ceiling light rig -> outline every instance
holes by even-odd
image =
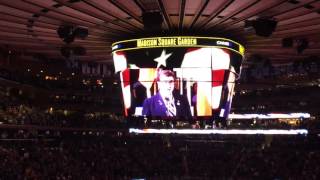
[[[303,51],[309,47],[309,41],[307,39],[303,38],[304,39],[299,39],[295,42],[297,42],[297,46],[296,49],[297,47],[297,52],[298,54],[302,54]]]
[[[258,36],[267,37],[271,36],[272,34],[275,30],[277,25],[277,21],[276,21],[272,19],[259,18],[255,20],[246,20],[245,23],[245,29],[248,29],[253,28]]]
[[[68,45],[72,43],[73,41],[74,43],[75,38],[84,39],[88,36],[88,30],[87,28],[77,27],[70,25],[62,25],[57,29],[57,33],[59,36],[67,45],[61,47],[60,51],[62,56],[66,58],[69,58],[74,56],[72,55],[82,56],[86,54],[86,50],[85,48],[80,46],[71,47]]]
[[[282,47],[287,48],[294,47],[295,45],[298,54],[302,54],[304,50],[308,48],[309,46],[309,40],[306,38],[295,39],[290,37],[286,37],[288,38],[283,38],[282,41]]]
[[[150,31],[160,31],[162,28],[163,18],[161,12],[156,11],[154,12],[145,12],[142,14],[142,18],[144,27],[145,30]]]
[[[73,42],[75,38],[85,39],[88,35],[88,29],[80,27],[76,27],[69,25],[62,25],[64,26],[60,26],[57,30],[57,32],[59,36],[65,43],[69,44]]]

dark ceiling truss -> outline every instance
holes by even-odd
[[[61,40],[57,38],[57,34],[55,33],[55,29],[52,29],[53,33],[48,32],[40,29],[34,30],[32,32],[28,31],[31,30],[26,28],[28,27],[21,27],[23,28],[9,26],[3,25],[0,27],[0,31],[3,33],[8,33],[13,35],[9,36],[8,34],[7,38],[10,38],[11,36],[18,37],[22,35],[25,36],[31,40],[35,38],[36,37],[46,37],[47,40],[49,38],[56,39],[57,42],[61,42]],[[91,39],[96,40],[96,41],[100,39],[101,35],[97,34],[93,34],[87,39],[88,41]],[[4,39],[6,39],[6,37],[1,38]]]
[[[277,32],[276,32],[268,39],[275,38],[294,37],[298,38],[301,37],[306,37],[304,36],[319,34],[320,30],[320,28],[319,27],[315,27],[313,30],[309,30],[297,29],[297,31],[295,32],[290,32],[282,31],[281,33]],[[247,37],[247,43],[248,43],[253,40],[262,40],[266,38],[260,37],[255,36],[257,35],[250,35],[248,34]],[[312,25],[308,27],[314,27]],[[236,33],[236,31],[233,32]],[[238,35],[241,36],[241,34]],[[250,32],[246,32],[248,33],[249,33]]]
[[[309,34],[314,35],[312,34],[318,33],[320,32],[320,28],[318,22],[319,22],[319,18],[316,18],[309,21],[310,20],[306,21],[300,22],[293,24],[295,25],[291,24],[280,25],[277,27],[278,31],[274,32],[272,36],[269,38],[279,37],[283,37],[281,38],[288,37],[303,37],[308,35]],[[232,32],[233,34],[241,36],[245,36],[246,35],[248,40],[253,39],[264,39],[256,36],[257,35],[249,34],[250,32],[240,31],[236,29],[235,28]],[[303,27],[299,27],[299,24],[301,25],[305,24],[304,25]],[[312,28],[312,30],[307,29],[309,28]],[[294,30],[297,32],[292,32]]]
[[[283,34],[284,34],[289,31],[296,30],[300,32],[302,32],[309,29],[319,29],[319,33],[320,31],[320,19],[318,18],[319,19],[308,20],[310,21],[301,22],[293,24],[287,24],[284,26],[279,26],[278,31],[274,33],[274,35]],[[296,28],[297,25],[300,25],[301,28]],[[289,32],[288,35],[290,36]]]
[[[69,46],[83,46],[87,51],[87,55],[77,58],[86,61],[112,62],[110,47],[114,40],[145,33],[142,18],[144,12],[161,12],[164,21],[162,25],[164,32],[170,32],[180,34],[196,32],[196,33],[229,35],[244,44],[246,50],[245,57],[258,54],[268,57],[274,63],[282,63],[289,62],[294,59],[305,58],[311,55],[320,57],[320,35],[320,0],[173,0],[55,0],[1,0],[0,5],[0,46],[10,50],[38,54],[45,54],[50,57],[61,57],[60,48],[67,45],[57,34],[57,29],[63,25],[71,25],[75,27],[88,28],[89,34],[85,39],[76,38]],[[247,20],[254,20],[258,18],[265,18],[274,20],[278,22],[276,29],[269,37],[257,36],[253,27],[244,26]],[[309,46],[303,53],[297,53],[297,42],[302,39],[308,40]],[[282,38],[293,38],[293,47],[282,47]]]
[[[269,6],[265,6],[264,9],[257,9],[251,13],[247,15],[240,18],[234,19],[234,20],[227,23],[224,23],[217,27],[216,28],[215,30],[220,31],[224,30],[229,29],[233,26],[232,25],[251,18],[257,15],[258,14],[263,14],[265,12],[269,11],[273,8],[278,6],[286,2],[287,2],[287,0],[284,0],[277,2],[274,4],[270,4]]]
[[[143,23],[141,17],[140,17],[133,12],[125,6],[118,1],[116,0],[109,0],[109,2],[113,4],[113,5],[117,7],[124,12],[137,21],[142,25],[143,25]]]
[[[231,33],[235,35],[239,35],[248,32],[241,31],[243,30],[243,26],[231,26],[233,25],[240,22],[239,20],[237,21],[233,21],[227,25],[221,27],[223,28],[221,29],[220,30],[218,26],[217,29],[214,30],[221,31],[223,29],[229,29],[230,33]],[[291,12],[297,9],[302,8],[307,4],[310,4],[316,2],[314,1],[304,4],[300,4],[296,5],[290,9]],[[290,11],[286,10],[279,13],[270,14],[267,16],[271,17],[275,17],[276,14],[277,16],[288,12]],[[290,19],[293,18],[301,16],[300,14],[297,15],[292,17],[291,15]],[[317,12],[317,9],[310,11],[310,13]],[[271,11],[272,13],[272,8],[268,8],[267,11]],[[264,11],[265,13],[265,10],[263,11],[256,14],[263,14]],[[278,30],[281,26],[281,25],[277,27]],[[280,5],[284,3],[282,2],[278,4]],[[271,7],[277,7],[277,5],[275,5]],[[246,19],[249,19],[250,17],[246,17]],[[287,19],[281,19],[282,21]],[[255,15],[250,16],[252,17],[253,16]]]
[[[65,23],[72,24],[76,24],[88,27],[96,25],[94,23],[83,20],[78,19],[80,18],[69,16],[71,15],[63,14],[62,14],[52,9],[52,11],[62,15],[62,16],[69,17],[69,18],[65,19],[64,18]],[[23,7],[22,5],[21,7],[21,3],[19,7],[18,7],[8,3],[4,4],[0,2],[0,4],[5,5],[14,9],[15,9],[33,14],[39,14],[43,8],[44,7],[33,5],[34,7],[38,8],[38,11],[33,11],[27,8],[32,4],[28,4],[28,6]],[[53,20],[56,20],[56,22],[60,22],[62,20],[48,13],[43,13],[42,16]],[[29,17],[25,17],[29,20],[27,21],[31,20],[29,19],[33,20],[33,24],[34,23],[39,20],[38,16],[39,17],[38,15],[36,19],[32,16]],[[74,20],[75,21],[71,21],[70,18]],[[31,27],[33,26],[28,25]],[[26,3],[25,5],[27,5]]]
[[[109,30],[106,32],[111,32],[109,33],[115,32],[111,35],[116,35],[116,31],[117,33],[119,30],[108,27],[105,25],[101,26],[100,24],[94,24],[93,22],[89,22],[90,24],[90,26],[102,27],[101,29],[102,31]],[[55,17],[51,15],[49,15],[45,13],[44,12],[41,16],[46,17],[52,20],[55,20],[56,22],[55,24],[51,24],[58,26],[62,24],[61,23],[60,19]],[[38,19],[39,15],[37,18],[34,18],[33,16],[29,19],[28,20],[29,23],[31,19],[32,21],[32,23],[42,22],[43,23],[50,24],[49,22],[42,21]],[[65,21],[65,24],[76,24],[75,22],[71,21]],[[78,25],[87,26],[88,26],[88,24],[84,25],[82,22],[82,24],[78,23]],[[29,12],[35,14],[40,14],[37,12]],[[57,11],[54,12],[61,14],[61,13]],[[77,17],[69,16],[72,18],[76,18]],[[65,15],[68,16],[70,15],[64,14],[61,15]],[[54,8],[51,10],[54,11]],[[57,29],[56,27],[55,31]]]
[[[157,0],[158,4],[164,18],[166,24],[169,30],[170,29],[172,28],[172,23],[168,14],[162,0]]]
[[[14,22],[16,25],[14,28],[9,26],[8,25],[6,29],[3,29],[3,31],[7,31],[11,32],[15,30],[21,29],[22,31],[19,33],[25,34],[23,33],[30,34],[37,36],[39,34],[32,34],[35,33],[41,33],[41,29],[45,29],[46,31],[43,30],[42,34],[43,33],[47,33],[46,36],[48,36],[57,37],[56,30],[58,24],[50,24],[47,22],[45,22],[40,20],[34,21],[38,24],[30,26],[29,24],[29,20],[28,18],[24,18],[18,17],[3,13],[0,13],[2,15],[0,18],[0,20],[4,21],[8,21],[5,24],[14,26]],[[89,36],[94,36],[99,37],[103,35],[104,34],[95,33],[93,33]],[[6,16],[8,17],[13,16],[11,17],[15,19],[8,19],[11,21],[9,21],[2,17]],[[43,24],[47,25],[49,26],[42,27],[44,26],[39,26],[39,22]],[[23,24],[25,28],[19,27]],[[33,27],[37,27],[37,29],[32,29]],[[53,33],[48,33],[48,30],[52,32]],[[7,25],[3,25],[1,26],[5,26]]]
[[[207,6],[210,0],[204,0],[206,1],[202,4],[201,8],[199,8],[195,14],[194,18],[192,20],[191,24],[189,28],[192,29],[193,27],[196,23],[199,18],[202,14],[204,10]]]
[[[316,12],[320,10],[319,9],[315,9],[313,10],[309,10],[309,12],[308,13],[302,12],[301,13],[294,16],[292,16],[285,18],[280,19],[278,20],[284,21],[292,19],[301,17],[302,16],[308,16],[308,14],[312,15],[311,14]],[[293,30],[291,29],[296,28],[300,29],[301,27],[302,26],[298,26],[297,22],[294,22],[291,24],[279,25],[277,27],[278,30],[284,30],[282,29]],[[241,26],[237,26],[237,28],[230,29],[233,34],[241,35],[242,34],[248,34],[249,32],[244,31],[240,31],[244,28]],[[291,8],[291,12],[295,10],[297,10],[304,7],[305,4],[304,4]],[[279,16],[288,12],[287,10],[285,11],[282,12],[284,13],[278,13],[275,15]],[[316,20],[320,18],[318,17],[319,18],[308,19],[308,21],[311,20]],[[294,27],[288,25],[292,25],[292,24],[296,24],[295,25]],[[302,21],[304,22],[300,22],[300,23],[304,23],[307,21]],[[249,37],[251,36],[255,36],[253,35],[249,35]],[[273,33],[276,34],[277,34],[277,32]],[[275,19],[278,19],[275,17],[274,15]]]
[[[320,10],[320,8],[316,8],[318,9],[310,10],[306,10],[309,12],[305,13],[306,12],[298,14],[294,16],[289,16],[291,17],[284,19],[286,18],[283,19],[281,19],[277,18],[282,21],[290,19],[298,18],[302,16],[306,16],[310,15],[314,13],[317,13],[320,14],[319,12]]]
[[[226,1],[221,5],[217,8],[216,12],[213,12],[207,19],[200,23],[200,24],[197,29],[202,29],[211,21],[223,11],[229,6],[233,3],[234,0],[228,0]]]
[[[186,0],[180,0],[179,15],[179,29],[181,32],[183,28],[183,24],[185,13]]]
[[[307,5],[309,5],[316,2],[319,2],[319,0],[314,0],[310,1],[310,0],[306,2],[302,2],[298,4],[294,5],[293,6],[292,8],[288,8],[288,9],[284,11],[276,12],[275,12],[267,15],[265,16],[270,18],[278,16],[286,13],[291,12],[297,9],[303,8]]]
[[[108,15],[116,19],[117,21],[115,22],[111,20],[107,20],[106,22],[111,23],[115,25],[119,25],[118,22],[126,23],[127,24],[133,27],[137,30],[141,30],[141,27],[137,26],[130,22],[130,20],[125,18],[123,19],[116,16],[104,9],[100,7],[100,5],[90,0],[84,0],[82,1],[89,5],[90,5],[95,8]],[[78,10],[78,9],[79,8],[75,9]],[[140,22],[142,21],[137,21]],[[62,0],[58,0],[60,1]]]
[[[116,19],[114,20],[104,16],[101,16],[97,14],[94,12],[89,11],[84,8],[79,7],[75,8],[74,6],[75,4],[73,3],[65,2],[61,0],[53,0],[65,6],[80,12],[86,14],[95,18],[100,19],[105,21],[105,24],[99,24],[106,27],[109,27],[105,25],[109,23],[127,30],[127,32],[131,32],[135,29],[138,29],[140,28],[138,27],[137,27],[131,23],[127,21],[129,21],[130,20],[119,19],[121,18],[117,17],[110,13],[100,7],[96,3],[89,1],[80,1],[87,4],[104,13]],[[115,31],[119,31],[119,29],[115,29],[111,28],[112,29]],[[123,23],[127,24],[128,25],[126,25],[120,24],[120,22]],[[120,30],[124,33],[126,33],[126,31]],[[129,26],[133,27],[134,29],[133,29]]]
[[[53,13],[57,13],[55,14],[58,15],[63,16],[64,21],[71,24],[74,23],[85,26],[90,26],[88,27],[95,25],[94,23],[88,20],[79,18],[66,13],[63,13],[55,8],[46,8],[50,11],[44,13],[44,12],[41,11],[46,7],[44,7],[38,4],[36,4],[29,2],[25,2],[25,4],[20,4],[20,6],[15,8],[32,13],[33,13],[36,18],[40,17],[40,15],[43,16],[50,18],[59,20],[60,21],[59,17],[55,17]],[[32,5],[33,7],[39,9],[36,11],[32,11],[28,9],[28,5],[29,6]],[[52,12],[52,13],[48,13],[48,12]],[[7,5],[9,5],[8,3]],[[42,14],[39,14],[40,13]]]
[[[19,28],[10,26],[1,25],[0,31],[2,32],[0,38],[1,36],[1,39],[2,43],[7,44],[20,44],[26,41],[25,44],[39,45],[43,46],[44,45],[48,47],[49,48],[55,48],[57,47],[53,45],[51,41],[49,44],[48,41],[43,39],[39,38],[39,35],[48,37],[52,37],[54,38],[57,36],[55,35],[50,33],[44,32],[38,31],[40,32],[28,31],[30,30],[26,28],[28,27],[23,28]]]
[[[141,2],[139,1],[141,0],[134,0],[135,4],[140,8],[141,12],[146,12],[146,11]]]
[[[238,10],[232,13],[227,16],[225,16],[217,21],[218,22],[214,22],[213,26],[211,23],[207,29],[209,30],[213,29],[213,28],[221,23],[225,22],[226,21],[231,18],[233,18],[238,14],[248,9],[258,3],[261,0],[256,0],[250,4],[243,5],[243,6],[238,8]]]

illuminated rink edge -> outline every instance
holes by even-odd
[[[147,134],[217,134],[238,135],[256,135],[260,134],[267,135],[297,135],[301,134],[306,135],[308,134],[308,130],[304,129],[299,129],[285,130],[279,129],[259,130],[250,130],[230,129],[227,130],[223,129],[142,129],[130,128],[128,133]]]
[[[230,119],[252,119],[256,118],[261,119],[273,119],[277,118],[277,119],[294,118],[309,118],[312,116],[308,113],[279,113],[261,114],[236,114],[230,113],[228,117]]]

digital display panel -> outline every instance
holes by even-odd
[[[114,65],[116,73],[119,73],[122,91],[125,116],[141,116],[161,118],[170,118],[189,119],[193,117],[209,117],[214,116],[227,117],[230,110],[235,82],[240,73],[244,50],[243,46],[233,41],[222,38],[192,37],[178,36],[180,37],[161,37],[137,39],[117,42],[112,45]]]

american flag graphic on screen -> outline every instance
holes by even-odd
[[[116,72],[120,74],[124,105],[126,115],[135,113],[137,107],[141,106],[141,100],[135,100],[139,97],[149,97],[155,94],[158,89],[154,83],[158,69],[170,69],[175,72],[177,80],[176,87],[180,93],[186,96],[190,104],[194,103],[192,107],[192,114],[199,116],[212,116],[215,112],[221,108],[228,108],[225,105],[221,106],[221,100],[223,95],[223,91],[227,91],[228,96],[224,102],[231,105],[231,98],[234,82],[228,82],[236,79],[230,78],[229,73],[232,66],[230,62],[230,51],[219,48],[210,47],[208,48],[150,48],[126,51],[118,51],[113,53],[115,69]],[[138,91],[136,87],[141,87]],[[140,91],[146,91],[142,94]]]

